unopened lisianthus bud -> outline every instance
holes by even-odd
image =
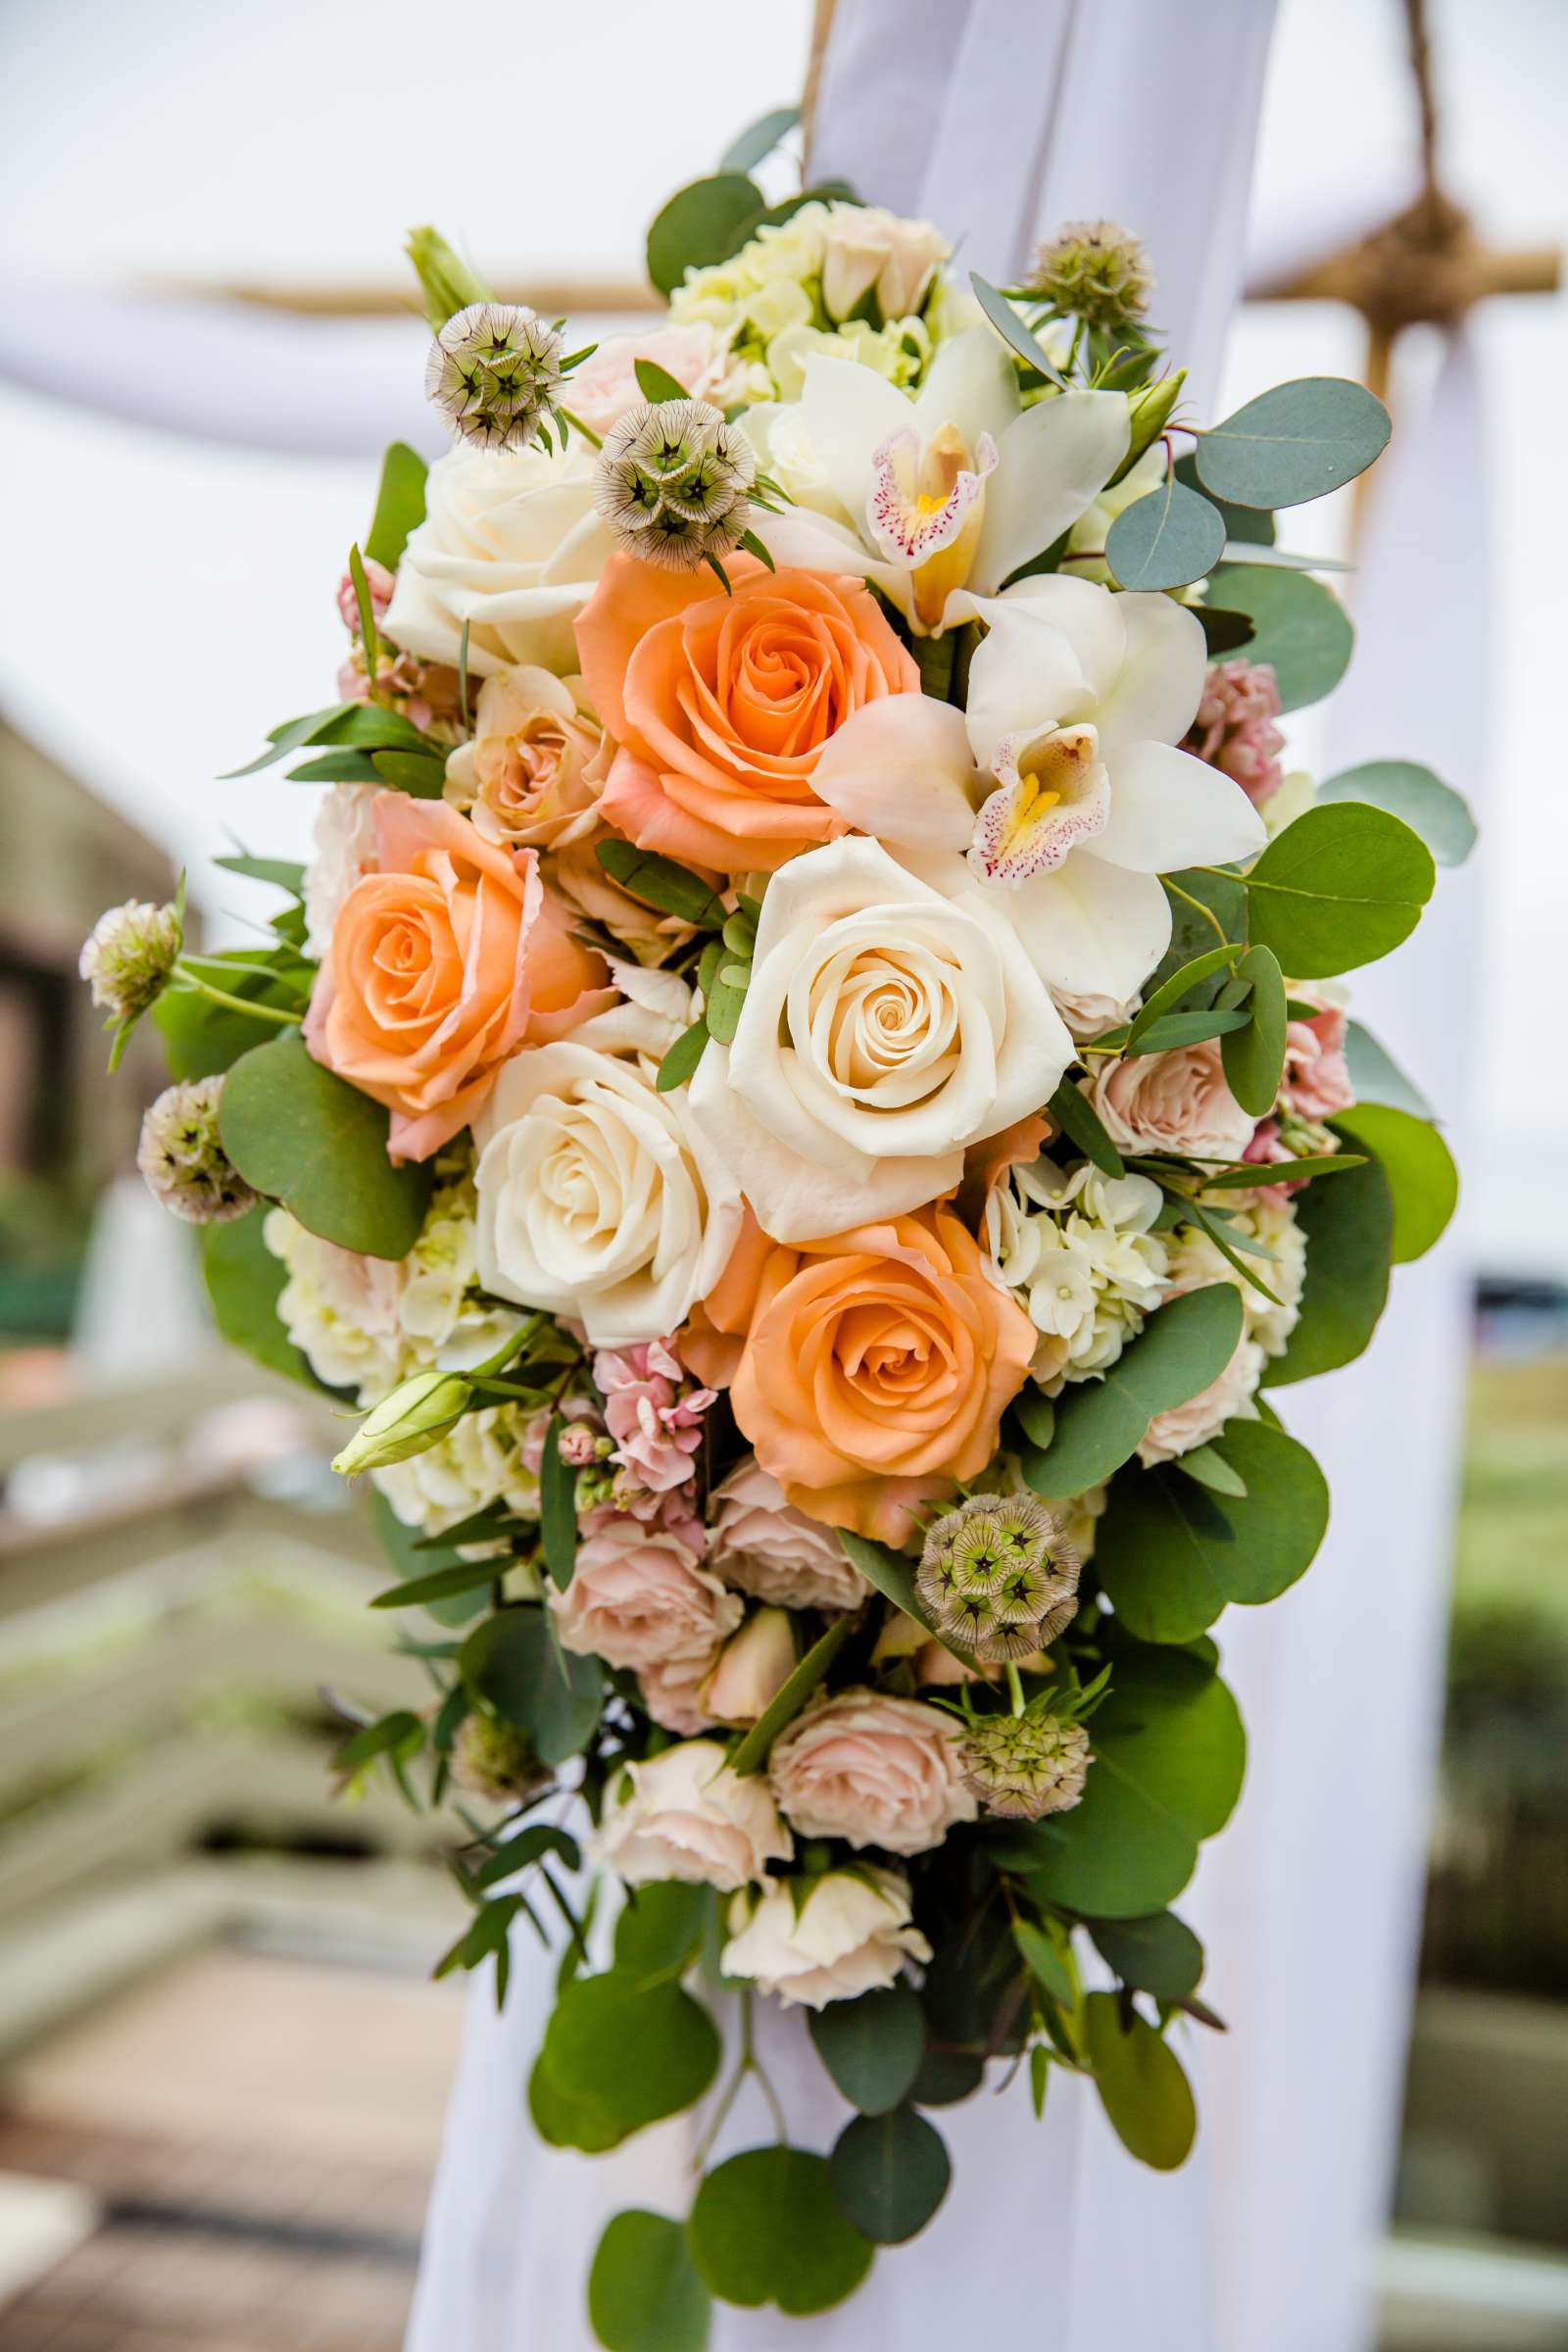
[[[1030,292],[1061,312],[1082,318],[1088,325],[1111,332],[1142,319],[1154,279],[1148,250],[1136,235],[1110,220],[1065,222],[1056,236],[1040,247],[1027,283]]]
[[[485,1713],[471,1712],[461,1722],[448,1760],[453,1785],[472,1795],[499,1804],[522,1798],[544,1786],[551,1778],[524,1730]]]
[[[491,299],[489,287],[432,225],[426,224],[409,231],[405,250],[418,277],[430,325],[438,332],[461,310]]]
[[[246,1213],[258,1197],[229,1161],[220,1138],[218,1112],[223,1082],[221,1074],[174,1084],[159,1096],[144,1115],[137,1154],[137,1164],[151,1191],[168,1209],[185,1221],[199,1224],[228,1222]]]
[[[1050,1644],[1075,1614],[1079,1562],[1058,1520],[1042,1504],[1030,1496],[988,1494],[973,1496],[936,1522],[927,1536],[916,1580],[920,1595],[944,1636],[984,1661],[1025,1657]]]
[[[552,412],[564,381],[561,335],[525,307],[483,301],[462,309],[440,327],[430,348],[425,376],[425,394],[441,409],[462,438],[484,448],[511,451],[526,446]]]
[[[133,1020],[150,1007],[168,983],[182,945],[182,924],[177,906],[128,902],[102,914],[81,950],[78,968],[81,978],[90,984],[93,1003],[122,1020]]]
[[[600,457],[599,513],[626,549],[649,563],[675,570],[693,570],[708,558],[717,559],[734,550],[750,526],[749,495],[756,477],[756,457],[746,433],[726,422],[720,411],[701,400],[678,400],[630,409],[607,434]]]
[[[469,1404],[471,1384],[461,1375],[429,1369],[405,1381],[369,1412],[352,1441],[333,1458],[332,1469],[346,1476],[389,1466],[429,1449],[454,1428]]]
[[[1026,1711],[1021,1717],[998,1712],[970,1722],[958,1752],[962,1779],[990,1815],[1033,1820],[1077,1805],[1092,1757],[1085,1727],[1043,1712]]]

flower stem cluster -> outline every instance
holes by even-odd
[[[983,1661],[1013,1661],[1047,1646],[1067,1626],[1076,1610],[1080,1563],[1055,1517],[1033,1497],[1013,1495],[975,1494],[937,1521],[927,1535],[917,1575],[918,1592],[944,1638]]]
[[[708,401],[680,399],[633,407],[611,428],[600,455],[599,513],[625,547],[646,562],[676,571],[695,570],[703,562],[716,563],[747,540],[757,461],[747,436]]]

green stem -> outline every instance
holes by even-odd
[[[1213,928],[1220,942],[1227,946],[1236,945],[1229,938],[1213,909],[1195,896],[1186,892],[1169,877],[1164,876],[1165,887],[1174,895],[1202,915]],[[1193,870],[1218,874],[1220,869],[1203,867]],[[1220,876],[1226,879],[1235,879],[1235,876]]]
[[[1006,1675],[1013,1715],[1020,1718],[1025,1709],[1025,1697],[1018,1669],[1015,1663],[1009,1659],[1006,1663]]]
[[[280,1026],[301,1026],[304,1016],[299,1012],[270,1005],[254,1000],[248,1000],[216,987],[206,981],[182,957],[173,967],[174,976],[211,1001],[226,1008]]]

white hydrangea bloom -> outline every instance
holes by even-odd
[[[338,784],[327,787],[321,795],[313,829],[313,854],[306,865],[303,885],[309,955],[319,959],[328,949],[336,916],[349,893],[373,863],[376,852],[373,810],[381,789],[375,785]]]
[[[1268,1358],[1282,1354],[1298,1322],[1305,1276],[1306,1241],[1292,1200],[1277,1201],[1257,1196],[1241,1204],[1237,1193],[1214,1197],[1236,1214],[1230,1229],[1273,1252],[1272,1258],[1255,1260],[1259,1276],[1277,1296],[1277,1304],[1244,1279],[1202,1229],[1193,1226],[1179,1228],[1169,1254],[1169,1296],[1216,1282],[1229,1282],[1241,1291],[1244,1308],[1244,1336],[1258,1345]]]
[[[1169,1253],[1163,1237],[1152,1231],[1163,1200],[1157,1184],[1137,1174],[1111,1179],[1084,1160],[1065,1172],[1045,1158],[1013,1169],[1006,1183],[994,1189],[986,1208],[986,1239],[993,1271],[1001,1284],[1018,1295],[1041,1336],[1033,1363],[1034,1377],[1049,1395],[1068,1381],[1090,1377],[1113,1363],[1166,1292]]]

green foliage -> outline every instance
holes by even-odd
[[[1247,886],[1251,943],[1270,948],[1293,979],[1311,979],[1340,973],[1385,956],[1413,930],[1435,885],[1435,865],[1425,843],[1397,818],[1362,803],[1345,802],[1311,808],[1271,841],[1249,874]]]
[[[971,2096],[983,2081],[984,2063],[977,2054],[962,2050],[928,2048],[908,2095],[912,2103],[922,2106],[943,2106],[959,2103]]]
[[[298,1034],[289,1034],[246,1052],[228,1072],[220,1106],[220,1130],[224,1151],[239,1172],[260,1194],[280,1200],[306,1229],[347,1250],[384,1259],[404,1258],[419,1234],[433,1179],[428,1165],[394,1165],[387,1156],[388,1115],[384,1108],[315,1060]]]
[[[1160,1307],[1099,1381],[1070,1384],[1056,1399],[1054,1436],[1047,1450],[1028,1449],[1023,1458],[1024,1478],[1035,1492],[1051,1499],[1074,1495],[1108,1477],[1134,1453],[1152,1418],[1200,1393],[1218,1376],[1234,1353],[1242,1333],[1243,1303],[1235,1286],[1226,1281],[1189,1292]]]
[[[662,2216],[635,2208],[613,2216],[602,2235],[591,2269],[588,2291],[589,2316],[596,2335],[607,2352],[703,2352],[709,2340],[710,2308],[709,2295],[693,2265],[684,2227]]]
[[[596,858],[612,879],[640,901],[698,928],[718,928],[724,923],[727,911],[721,898],[698,874],[674,861],[615,838],[598,844]]]
[[[844,2219],[837,2202],[827,2162],[819,2156],[783,2145],[751,2149],[731,2158],[704,2177],[687,2226],[696,2268],[712,2294],[747,2309],[772,2303],[789,2316],[805,2317],[843,2301],[859,2284],[871,2263],[873,2248],[864,2235]]]
[[[727,170],[686,184],[671,197],[655,218],[648,231],[646,251],[647,273],[658,292],[667,297],[681,284],[687,270],[706,268],[723,261],[744,242],[747,227],[766,207],[761,189],[743,172]]]
[[[188,1080],[226,1071],[245,1052],[278,1037],[278,1023],[261,1009],[253,1015],[217,1002],[194,986],[176,980],[162,992],[151,1013],[161,1034],[172,1077]],[[228,995],[281,1011],[300,1012],[307,1001],[314,972],[290,943],[271,948],[230,951],[220,957],[201,958],[201,975]]]
[[[1190,996],[1199,995],[1201,1002],[1208,1001],[1212,990],[1203,988],[1202,983],[1214,983],[1220,971],[1233,972],[1243,952],[1239,943],[1213,945],[1178,966],[1151,992],[1130,1025],[1124,1051],[1133,1052],[1154,1024],[1173,1011]]]
[[[1263,1375],[1264,1387],[1284,1385],[1337,1368],[1358,1356],[1367,1347],[1387,1299],[1393,1250],[1394,1206],[1389,1181],[1375,1158],[1363,1166],[1307,1188],[1296,1200],[1297,1215],[1306,1242],[1306,1269],[1298,1319],[1282,1356],[1269,1363]]]
[[[693,1022],[665,1053],[661,1062],[656,1083],[660,1093],[672,1091],[691,1078],[700,1063],[710,1037],[707,1019],[703,1017]]]
[[[654,405],[689,398],[687,390],[669,371],[658,364],[644,359],[637,359],[634,364],[635,377],[645,400]]]
[[[970,285],[976,300],[990,322],[1025,367],[1047,380],[1060,386],[1065,380],[1011,303],[992,284],[978,273],[970,271]]]
[[[1435,1115],[1430,1102],[1393,1059],[1376,1037],[1353,1018],[1348,1023],[1345,1050],[1350,1079],[1358,1107],[1370,1103],[1385,1103],[1431,1122]]]
[[[448,1597],[431,1596],[421,1604],[444,1625],[457,1626],[468,1622],[489,1600],[489,1577],[497,1573],[496,1564],[470,1560],[463,1564],[449,1537],[420,1539],[416,1529],[406,1526],[397,1516],[386,1496],[372,1488],[368,1498],[370,1519],[383,1551],[404,1583],[462,1566],[466,1568],[468,1585],[453,1591]]]
[[[1224,1073],[1233,1096],[1253,1118],[1263,1118],[1274,1107],[1283,1070],[1288,1025],[1286,989],[1279,961],[1269,948],[1259,945],[1249,950],[1236,968],[1236,978],[1247,986],[1247,1026],[1223,1037],[1221,1051]]]
[[[1327,1484],[1311,1453],[1285,1433],[1258,1421],[1235,1419],[1208,1449],[1240,1476],[1243,1494],[1220,1493],[1197,1484],[1175,1463],[1140,1469],[1131,1466],[1114,1481],[1096,1538],[1095,1570],[1122,1624],[1140,1641],[1183,1643],[1204,1631],[1231,1601],[1253,1606],[1277,1597],[1308,1568],[1326,1532],[1329,1507]]]
[[[808,2033],[819,2056],[841,2093],[864,2115],[880,2115],[897,2108],[909,2092],[919,2072],[924,2050],[924,2020],[917,1994],[906,1981],[849,1999],[835,2000],[808,2014]]]
[[[1227,541],[1265,546],[1273,545],[1276,535],[1274,518],[1270,510],[1235,505],[1210,494],[1219,511],[1225,526]],[[1177,460],[1175,470],[1178,480],[1194,490],[1202,488],[1193,453]],[[1204,612],[1200,607],[1198,616],[1201,621]]]
[[[562,1650],[541,1607],[532,1604],[505,1608],[484,1619],[466,1639],[459,1656],[459,1669],[471,1699],[527,1732],[542,1761],[555,1767],[585,1748],[596,1727],[602,1702],[603,1675],[597,1661]]]
[[[547,2066],[542,2052],[530,2072],[526,2094],[530,2118],[541,2138],[550,2146],[573,2148],[588,2154],[605,2153],[615,2147],[626,2134],[604,2111],[558,2082]]]
[[[689,2107],[702,2097],[718,2071],[720,2036],[706,2007],[669,1979],[645,1984],[629,1982],[616,1971],[598,1976],[577,1978],[563,1989],[547,2026],[541,2056],[546,2077],[573,2102],[624,2134]]]
[[[1130,2153],[1155,2170],[1174,2170],[1184,2162],[1196,2137],[1197,2118],[1192,2091],[1182,2067],[1162,2036],[1117,1993],[1092,1993],[1085,2004],[1088,2052],[1102,2103],[1111,2124]]]
[[[1204,577],[1220,560],[1225,542],[1225,525],[1215,506],[1171,476],[1159,487],[1123,510],[1112,522],[1105,544],[1106,561],[1118,585],[1127,590],[1163,590],[1184,586]]]
[[[1241,877],[1221,871],[1183,870],[1162,879],[1171,909],[1172,929],[1171,945],[1152,977],[1151,988],[1155,992],[1181,969],[1207,952],[1229,942],[1241,950],[1248,944],[1247,892]]]
[[[241,1218],[201,1229],[200,1245],[203,1276],[217,1324],[223,1339],[269,1369],[317,1387],[306,1357],[293,1345],[277,1315],[277,1299],[288,1277],[283,1263],[269,1250],[262,1234],[268,1207],[260,1203]]]
[[[718,168],[721,172],[747,173],[761,163],[802,121],[802,109],[797,105],[790,105],[766,112],[740,133],[721,157]]]
[[[1337,1116],[1331,1124],[1349,1141],[1362,1145],[1380,1163],[1393,1196],[1394,1217],[1392,1255],[1396,1264],[1421,1257],[1445,1232],[1457,1203],[1459,1185],[1457,1168],[1442,1135],[1430,1122],[1395,1106],[1364,1102]]]
[[[966,1665],[972,1663],[968,1653],[946,1640],[922,1605],[915,1588],[913,1561],[883,1544],[842,1528],[839,1532],[842,1547],[852,1563],[882,1595],[922,1627]]]
[[[628,1888],[626,1902],[615,1925],[614,1967],[617,1977],[638,1985],[679,1975],[698,1949],[711,1903],[710,1890],[702,1886],[670,1880]]]
[[[424,460],[408,444],[395,440],[385,452],[372,521],[365,542],[365,556],[395,573],[411,534],[424,520],[427,468]]]
[[[1146,1991],[1160,2002],[1171,2003],[1188,1998],[1197,1988],[1203,1971],[1203,1948],[1196,1935],[1170,1911],[1162,1911],[1141,1919],[1088,1922],[1089,1932],[1102,1957],[1125,1984]]]
[[[547,1567],[556,1586],[564,1590],[571,1581],[575,1559],[577,1533],[575,1504],[576,1469],[563,1458],[560,1444],[564,1422],[560,1411],[553,1413],[547,1428],[541,1463],[540,1492],[540,1514],[542,1546]]]
[[[334,751],[371,755],[384,751],[423,755],[427,760],[444,759],[444,749],[430,743],[411,721],[389,709],[369,703],[344,703],[283,723],[269,732],[269,748],[244,767],[228,772],[219,780],[234,780],[258,771],[308,747],[324,746]],[[352,780],[362,772],[351,762],[348,767],[334,766],[323,775],[320,765],[294,771],[292,780]],[[381,772],[372,765],[368,781],[376,781]]]
[[[1252,622],[1253,640],[1247,648],[1247,661],[1274,668],[1283,709],[1288,711],[1322,700],[1338,684],[1349,662],[1354,631],[1342,604],[1328,586],[1306,574],[1254,564],[1236,565],[1226,563],[1213,575],[1211,591],[1216,607],[1245,613]]]
[[[1360,384],[1335,377],[1306,377],[1273,387],[1199,436],[1195,453],[1196,470],[1204,487],[1235,506],[1275,510],[1317,499],[1352,479],[1374,462],[1388,441],[1391,423],[1384,405]]]
[[[830,2157],[832,2186],[840,2210],[862,2236],[880,2245],[905,2243],[926,2226],[944,2199],[951,2180],[951,2163],[941,2133],[910,2106],[900,2105],[885,2113],[861,2114],[851,2121],[837,2139]]]
[[[1039,1900],[1103,1919],[1140,1917],[1162,1908],[1181,1892],[1196,1866],[1199,1843],[1224,1826],[1240,1790],[1245,1761],[1245,1737],[1233,1697],[1204,1659],[1187,1650],[1129,1643],[1113,1651],[1111,1688],[1092,1723],[1094,1755],[1082,1800],[1071,1810],[1022,1831],[1011,1841],[1040,1856],[1028,1872],[1028,1886]]]
[[[1051,1099],[1049,1112],[1058,1128],[1102,1172],[1113,1177],[1125,1175],[1125,1164],[1091,1102],[1071,1078],[1064,1078]]]
[[[1437,863],[1449,867],[1463,864],[1477,841],[1477,825],[1464,798],[1424,765],[1409,761],[1384,760],[1364,763],[1322,781],[1317,788],[1318,803],[1358,802],[1378,807],[1399,818],[1425,841]]]
[[[825,1675],[847,1637],[853,1620],[849,1616],[838,1616],[799,1661],[757,1722],[748,1731],[730,1757],[731,1770],[745,1775],[762,1768],[775,1739],[803,1708]]]

